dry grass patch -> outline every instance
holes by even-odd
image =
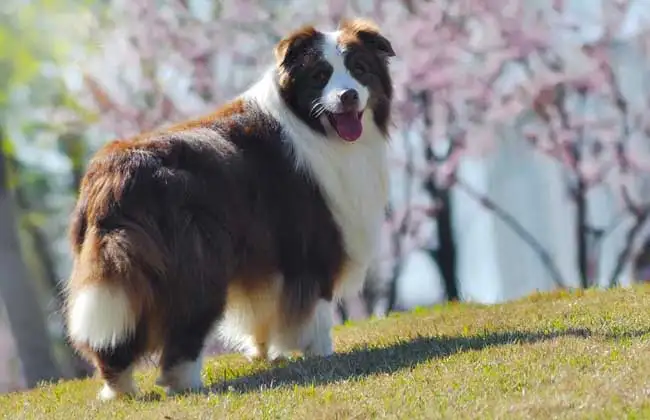
[[[629,289],[539,294],[516,302],[491,306],[464,304],[444,305],[338,327],[335,332],[337,354],[326,360],[298,360],[274,368],[263,363],[250,364],[237,354],[210,359],[203,373],[211,389],[207,394],[167,398],[153,384],[153,372],[142,372],[137,378],[144,395],[140,399],[101,403],[94,399],[100,385],[97,380],[73,381],[49,384],[28,392],[0,395],[0,413],[11,419],[248,419],[427,418],[480,419],[501,418],[650,418],[650,321],[650,286],[641,286]]]

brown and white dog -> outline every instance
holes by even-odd
[[[157,382],[172,393],[202,388],[201,355],[206,337],[214,329],[250,357],[273,360],[297,349],[307,356],[326,356],[333,353],[331,303],[337,297],[359,291],[377,246],[387,195],[387,141],[392,88],[387,59],[395,55],[389,41],[368,21],[355,19],[342,22],[334,33],[305,27],[282,39],[275,48],[276,64],[251,88],[210,116],[132,138],[109,143],[92,158],[85,175],[69,229],[75,263],[66,292],[65,316],[68,335],[75,348],[95,364],[105,384],[98,397],[104,399],[137,392],[132,377],[133,365],[146,354],[160,351],[161,374]]]

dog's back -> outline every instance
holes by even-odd
[[[269,72],[256,86],[212,115],[128,140],[112,142],[99,151],[87,168],[70,228],[74,264],[66,295],[66,320],[71,343],[95,364],[106,384],[100,395],[104,400],[135,391],[130,373],[136,361],[146,353],[161,350],[162,375],[157,382],[174,392],[201,387],[201,351],[207,335],[216,325],[220,334],[251,357],[277,358],[296,348],[308,354],[325,355],[332,353],[330,303],[339,290],[360,288],[379,230],[385,197],[385,138],[391,92],[385,85],[385,58],[391,54],[390,44],[372,28],[353,21],[340,35],[301,29],[277,45],[278,67]],[[347,110],[315,114],[304,110],[293,99],[308,89],[282,78],[303,78],[309,67],[297,67],[286,58],[299,46],[305,47],[305,36],[312,37],[312,49],[324,42],[323,51],[341,41],[376,66],[380,83],[356,86],[366,90],[344,104]],[[322,127],[329,120],[341,138]],[[356,80],[348,76],[336,78],[337,83]],[[342,63],[334,71],[348,72]]]

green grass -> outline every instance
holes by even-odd
[[[154,371],[143,372],[137,377],[144,396],[137,399],[101,403],[94,398],[100,386],[98,379],[71,381],[47,385],[31,391],[0,396],[0,413],[11,419],[225,419],[278,419],[401,418],[405,419],[432,418],[586,418],[650,418],[650,287],[642,286],[629,289],[541,294],[507,304],[491,306],[452,304],[336,327],[335,334],[337,354],[328,360],[300,360],[275,367],[260,363],[250,364],[238,354],[209,359],[203,373],[212,390],[209,394],[166,397],[153,385]]]

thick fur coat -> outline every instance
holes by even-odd
[[[386,155],[392,88],[387,61],[395,54],[390,43],[369,21],[345,20],[334,33],[305,27],[286,36],[275,48],[276,62],[255,85],[211,115],[125,140],[113,141],[98,151],[87,167],[69,231],[75,261],[66,292],[66,324],[71,343],[94,364],[105,383],[99,397],[106,399],[137,392],[131,376],[135,363],[148,352],[161,352],[161,373],[158,382],[172,393],[201,388],[201,354],[206,337],[213,329],[251,358],[277,359],[296,349],[307,355],[326,356],[333,353],[331,303],[337,296],[359,292],[377,246],[387,195],[387,168]]]

